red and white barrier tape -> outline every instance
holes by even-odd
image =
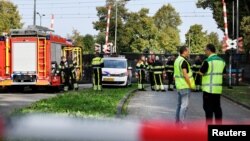
[[[132,121],[117,119],[110,120],[102,119],[73,118],[55,115],[40,114],[42,115],[28,115],[20,117],[15,117],[11,119],[4,123],[0,119],[0,136],[4,137],[11,140],[19,139],[44,140],[70,140],[93,141],[208,141],[208,132],[207,125],[204,124],[204,122],[196,122],[188,123],[186,129],[181,128],[177,126],[173,123],[159,120],[143,121]],[[227,122],[228,124],[233,122]],[[5,126],[5,132],[3,129]]]
[[[165,141],[169,140],[180,141],[186,140],[199,141],[205,141],[207,137],[207,130],[205,126],[197,125],[193,124],[189,129],[181,129],[177,127],[173,123],[162,121],[135,121],[113,120],[98,120],[88,119],[74,118],[51,115],[30,115],[26,116],[13,118],[6,124],[7,126],[5,130],[5,137],[8,139],[34,139],[57,140],[72,140],[111,141]]]

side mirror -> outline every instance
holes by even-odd
[[[128,66],[128,70],[132,70],[132,69],[131,65],[129,68]]]

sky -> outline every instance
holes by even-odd
[[[51,14],[54,14],[54,26],[55,34],[65,37],[71,34],[73,29],[78,30],[82,35],[89,34],[93,35],[97,35],[98,31],[94,30],[92,22],[93,22],[98,20],[96,8],[98,6],[105,6],[105,0],[36,0],[37,5],[36,11],[45,16],[41,16],[41,22],[42,26],[50,27],[51,19]],[[208,8],[207,10],[199,9],[195,5],[197,0],[131,0],[127,3],[126,7],[130,11],[134,12],[138,11],[142,8],[147,8],[150,10],[149,15],[152,16],[156,13],[156,11],[164,5],[170,3],[176,10],[180,15],[182,22],[181,26],[179,26],[181,41],[183,44],[185,41],[185,35],[192,24],[201,24],[203,27],[203,31],[214,32],[218,33],[220,39],[222,39],[223,33],[219,28],[218,30],[216,23],[212,17],[212,13]],[[10,0],[17,6],[23,22],[25,27],[29,25],[33,25],[34,0]],[[40,26],[40,16],[36,14],[36,24]]]

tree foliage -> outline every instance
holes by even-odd
[[[166,28],[159,31],[158,37],[158,41],[160,46],[164,51],[164,52],[169,53],[177,53],[177,46],[180,45],[180,38],[178,29],[171,27],[166,27]]]
[[[221,0],[198,0],[197,5],[198,8],[209,9],[211,9],[213,13],[213,17],[217,23],[218,27],[224,31],[223,8]],[[239,36],[241,36],[243,35],[245,43],[247,43],[249,46],[248,41],[249,41],[248,36],[245,35],[249,34],[246,32],[250,30],[248,19],[247,17],[250,16],[250,1],[248,0],[239,0],[239,22],[241,26],[240,27]],[[232,5],[233,1],[235,2],[235,15],[236,13],[236,0],[230,0],[225,0],[227,8],[228,21],[229,37],[233,39],[234,39],[236,35],[236,29],[235,31],[234,33],[232,32],[233,24],[232,20],[233,14],[233,10]],[[236,26],[236,21],[234,25]],[[235,26],[234,29],[235,29],[237,28]],[[232,36],[234,35],[234,38]],[[236,20],[236,15],[235,18]]]
[[[81,46],[82,48],[83,44],[83,41],[84,37],[82,36],[78,30],[74,29],[73,28],[72,35],[68,38],[71,38],[73,42],[74,45],[77,46]]]
[[[147,48],[157,53],[165,51],[170,52],[176,52],[176,46],[180,45],[180,40],[178,26],[182,23],[179,14],[175,10],[170,4],[164,5],[158,10],[154,16],[148,16],[149,12],[149,9],[143,8],[136,12],[128,12],[125,6],[126,2],[123,0],[117,4],[118,8],[118,17],[117,40],[117,50],[120,52],[141,52]],[[97,43],[102,43],[105,37],[105,32],[107,23],[106,15],[107,17],[107,5],[114,5],[114,0],[106,0],[106,7],[97,7],[97,15],[99,18],[99,20],[93,23],[95,29],[99,31],[97,38]],[[109,39],[112,43],[114,41],[115,23],[114,12],[115,12],[113,7],[111,14],[110,29],[109,34]]]
[[[241,24],[241,30],[243,31],[244,43],[246,45],[245,48],[248,47],[250,47],[250,16],[247,16],[243,18]]]
[[[222,53],[222,45],[220,41],[219,42],[219,37],[217,33],[216,32],[212,32],[207,35],[208,41],[208,43],[211,43],[215,45],[217,52],[218,53]]]
[[[153,18],[156,26],[159,29],[163,29],[163,30],[170,27],[173,28],[177,29],[177,28],[182,22],[180,18],[179,13],[176,12],[174,8],[171,4],[166,4],[168,5],[163,5],[156,13]]]
[[[0,3],[0,32],[9,32],[10,28],[11,29],[21,28],[23,24],[21,22],[21,18],[17,9],[17,5],[16,7],[12,2],[8,1],[5,1],[1,0]]]
[[[222,52],[221,47],[222,49],[222,45],[220,41],[219,40],[218,34],[214,32],[208,33],[206,32],[208,31],[203,31],[203,29],[202,25],[196,24],[194,25],[192,25],[189,30],[186,34],[186,44],[191,47],[190,48],[191,53],[198,54],[203,54],[204,52],[204,48],[207,44],[212,43],[214,45],[215,45],[217,52],[218,53]]]
[[[94,47],[95,41],[93,36],[89,34],[88,34],[84,36],[83,41],[83,53],[94,53]]]
[[[141,52],[146,48],[148,48],[152,50],[159,50],[158,47],[159,47],[156,42],[157,30],[157,29],[152,18],[148,16],[147,15],[149,11],[149,10],[144,8],[137,12],[133,12],[129,14],[127,22],[125,25],[124,32],[122,35],[123,40],[123,46],[126,48],[129,44],[131,52]]]
[[[202,31],[203,29],[202,25],[196,24],[194,25],[192,25],[188,31],[185,36],[186,36],[186,43],[190,48],[191,53],[198,54],[203,53],[204,48],[206,45],[208,41],[207,38],[207,32]]]
[[[117,4],[117,41],[118,49],[119,51],[119,46],[121,42],[122,39],[120,35],[123,31],[124,27],[124,22],[126,21],[127,17],[127,9],[125,8],[126,0],[122,0],[115,2],[117,0],[106,0],[106,5],[104,6],[98,7],[96,8],[97,12],[97,15],[99,19],[98,21],[93,22],[94,28],[95,29],[102,33],[100,34],[102,35],[106,33],[108,8],[110,6],[112,7],[110,17],[109,37],[109,42],[113,42],[114,44],[115,36],[115,32],[116,14],[116,5],[114,4]]]
[[[74,29],[72,32],[72,35],[68,38],[71,38],[73,42],[73,43],[75,46],[79,46],[83,48],[82,49],[83,53],[93,53],[94,51],[94,47],[95,41],[93,36],[88,34],[84,36],[80,34],[80,32]]]

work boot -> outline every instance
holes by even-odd
[[[151,90],[154,91],[155,91],[154,86],[151,86]]]
[[[69,88],[67,87],[69,86],[64,86],[64,91],[67,92]]]
[[[79,88],[78,83],[74,83],[74,90],[76,90],[76,92]]]

